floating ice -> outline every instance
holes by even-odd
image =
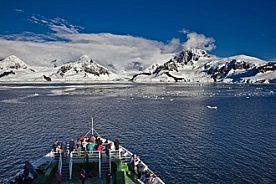
[[[209,106],[208,104],[207,108],[212,109],[217,109],[219,107],[215,106]]]

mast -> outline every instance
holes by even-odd
[[[94,126],[93,118],[92,116],[92,122],[91,123],[92,127],[91,131],[92,137],[94,135],[94,131],[93,124]]]

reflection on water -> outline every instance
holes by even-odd
[[[172,84],[168,85],[156,84],[99,84],[97,85],[42,86],[15,86],[1,87],[0,94],[0,138],[1,142],[0,169],[0,183],[4,183],[20,169],[25,160],[37,159],[49,151],[53,142],[56,138],[65,141],[71,138],[76,138],[87,131],[92,115],[95,120],[95,126],[99,133],[110,139],[119,138],[121,143],[132,152],[138,153],[145,162],[167,183],[276,183],[276,116],[275,112],[276,106],[276,87],[272,85],[184,85]],[[21,103],[5,103],[10,101]],[[208,108],[208,106],[217,108]]]

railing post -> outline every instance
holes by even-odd
[[[69,167],[69,171],[70,181],[72,178],[72,174],[73,160],[73,155],[71,151],[70,156]]]
[[[99,178],[101,178],[101,152],[99,150],[99,158],[98,156],[99,160]]]

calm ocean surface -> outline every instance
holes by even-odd
[[[276,85],[225,85],[141,84],[123,84],[67,85],[59,86],[37,85],[33,86],[21,85],[0,85],[0,92],[0,183],[5,183],[22,168],[24,161],[37,159],[50,151],[52,143],[56,139],[67,141],[71,138],[76,138],[85,133],[90,128],[92,115],[94,117],[95,127],[101,135],[110,139],[119,138],[121,144],[134,153],[140,155],[141,159],[167,183],[267,183],[276,183]],[[217,107],[212,109],[206,106]]]

